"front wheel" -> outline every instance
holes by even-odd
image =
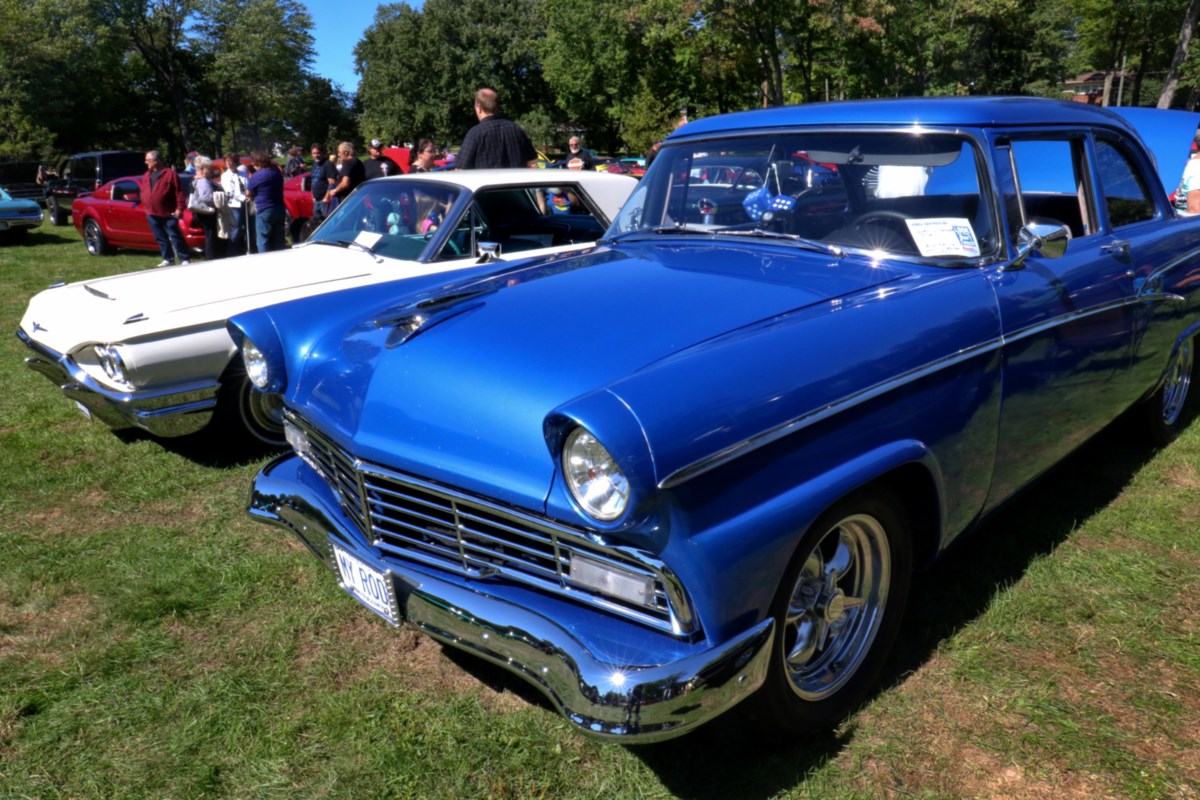
[[[255,443],[277,449],[286,445],[282,422],[282,405],[278,395],[265,394],[254,388],[242,368],[231,366],[222,378],[212,425],[228,435],[233,435],[249,446]]]
[[[1169,362],[1162,386],[1145,402],[1144,411],[1146,424],[1150,438],[1156,445],[1165,446],[1174,440],[1188,425],[1196,415],[1200,399],[1198,384],[1200,380],[1200,364],[1195,357],[1195,339],[1187,339],[1179,343]]]
[[[837,503],[804,535],[788,567],[771,607],[776,625],[768,677],[759,691],[747,702],[745,711],[774,734],[786,737],[801,735],[835,724],[853,710],[873,686],[895,641],[911,581],[911,534],[900,504],[888,490],[860,491]]]

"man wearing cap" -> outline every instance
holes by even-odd
[[[382,142],[378,139],[372,139],[368,147],[369,157],[364,164],[366,180],[400,174],[401,170],[393,160],[382,154]]]
[[[185,164],[184,173],[190,175],[195,175],[196,169],[195,171],[194,160],[200,154],[195,151],[189,151],[185,157]]]

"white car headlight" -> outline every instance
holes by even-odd
[[[250,339],[246,337],[241,346],[241,352],[246,375],[258,390],[266,391],[269,380],[267,358]]]
[[[593,435],[583,428],[576,428],[567,438],[563,448],[562,459],[564,475],[571,494],[587,514],[601,521],[610,521],[619,517],[627,509],[629,498],[629,484],[626,477],[605,447]]]
[[[117,347],[112,345],[95,345],[94,350],[101,367],[109,378],[115,382],[129,384],[129,379],[124,361]]]

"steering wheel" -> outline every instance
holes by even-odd
[[[877,220],[897,221],[902,222],[912,217],[908,215],[898,211],[886,209],[878,209],[864,213],[851,222],[850,225],[855,227],[873,222]],[[904,224],[903,227],[907,233],[907,226]]]

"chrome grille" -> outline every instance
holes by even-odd
[[[672,630],[671,607],[661,574],[651,565],[626,550],[599,544],[573,529],[383,468],[356,460],[290,410],[285,416],[307,435],[310,447],[306,461],[315,468],[338,494],[343,508],[366,538],[385,555],[415,561],[481,578],[497,574],[618,613],[655,627]],[[573,553],[652,579],[654,588],[651,605],[631,604],[572,582],[569,573]]]

